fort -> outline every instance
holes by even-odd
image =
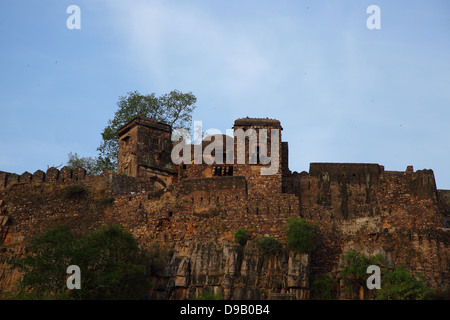
[[[142,248],[150,248],[157,243],[172,250],[163,267],[153,280],[151,299],[183,299],[197,295],[206,288],[218,293],[225,299],[311,299],[311,282],[318,274],[329,273],[335,281],[338,299],[344,297],[344,284],[338,271],[343,254],[352,249],[369,254],[382,254],[388,268],[404,263],[412,273],[423,273],[428,285],[442,292],[450,290],[450,190],[437,190],[433,170],[416,170],[410,165],[402,172],[385,170],[384,166],[372,163],[310,163],[309,172],[290,172],[288,159],[289,151],[287,142],[282,141],[282,127],[280,121],[272,119],[244,118],[235,120],[233,129],[268,130],[267,150],[271,150],[271,130],[280,130],[277,143],[280,160],[273,174],[260,175],[261,169],[272,164],[262,164],[259,158],[250,161],[250,154],[262,147],[259,141],[245,141],[245,163],[195,163],[193,151],[189,163],[174,164],[170,157],[175,143],[171,141],[172,127],[154,120],[138,116],[119,129],[118,172],[106,171],[97,176],[87,174],[83,168],[50,168],[45,172],[14,174],[0,171],[0,295],[12,287],[19,275],[11,266],[12,259],[23,254],[27,244],[33,236],[58,225],[69,225],[83,233],[105,224],[120,223],[137,238]],[[284,228],[290,216],[303,217],[319,226],[316,248],[309,254],[300,254],[290,251],[284,246],[276,257],[268,258],[259,254],[255,241],[264,236],[272,236],[283,242],[285,238]],[[240,227],[250,231],[250,240],[242,251],[234,242],[233,234]],[[70,185],[83,186],[88,192],[82,197],[67,197],[65,192]],[[221,140],[231,142],[236,155],[238,146],[235,138],[223,135]],[[205,150],[214,139],[204,141],[198,146]],[[359,297],[364,299],[369,293],[364,288]]]

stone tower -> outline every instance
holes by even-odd
[[[284,171],[288,170],[287,155],[288,157],[287,143],[283,142],[281,132],[283,130],[279,120],[263,118],[243,118],[235,120],[233,128],[235,135],[235,174],[245,176],[249,182],[249,193],[253,193],[257,194],[262,187],[277,192],[282,192],[282,176]],[[240,147],[238,141],[239,129],[246,133],[252,128],[258,137],[257,141],[246,138],[245,147],[245,164],[238,164],[238,155]],[[260,151],[270,157],[271,163],[265,165],[263,159],[260,155]],[[260,141],[260,132],[265,128],[267,135],[267,141]],[[272,139],[272,133],[277,129],[276,145]],[[269,166],[273,168],[272,172],[264,174],[263,168],[269,169]],[[278,153],[277,157],[273,154],[273,150]]]
[[[171,155],[172,143],[171,138],[172,128],[168,125],[149,118],[138,116],[123,126],[119,131],[118,173],[139,178],[152,178],[156,181],[160,187],[165,187],[173,182],[174,172],[174,168],[171,159]]]

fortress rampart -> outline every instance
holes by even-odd
[[[23,254],[24,247],[33,236],[58,225],[71,225],[75,230],[86,232],[105,224],[121,223],[137,239],[143,248],[149,248],[156,243],[180,249],[174,256],[179,257],[168,264],[180,270],[168,273],[156,296],[165,298],[182,297],[196,290],[192,285],[212,285],[234,298],[241,296],[232,285],[207,273],[212,282],[187,281],[189,260],[201,264],[207,263],[198,256],[191,256],[203,250],[211,252],[210,242],[222,247],[219,256],[225,259],[238,259],[233,250],[234,233],[239,227],[250,230],[250,241],[256,241],[264,236],[272,236],[285,243],[285,227],[290,216],[304,217],[318,226],[317,246],[310,255],[294,258],[302,261],[302,271],[296,275],[302,283],[282,284],[264,284],[272,287],[259,291],[258,295],[284,295],[305,299],[309,296],[309,279],[323,272],[331,273],[338,282],[339,262],[343,253],[351,246],[367,252],[382,251],[388,258],[390,266],[404,264],[414,273],[423,273],[431,286],[447,291],[450,283],[450,190],[437,190],[433,170],[414,170],[411,165],[404,171],[388,171],[380,164],[330,163],[311,163],[309,172],[290,172],[287,166],[287,143],[281,144],[282,154],[280,169],[277,174],[265,176],[259,174],[260,164],[230,164],[223,168],[218,164],[181,164],[165,169],[165,151],[160,148],[166,138],[167,126],[159,137],[153,138],[151,132],[157,129],[153,122],[143,122],[152,128],[148,131],[131,121],[124,132],[122,145],[129,149],[121,154],[124,173],[105,172],[98,176],[88,175],[84,169],[50,168],[45,172],[39,170],[32,174],[26,172],[20,175],[0,171],[0,242],[3,248],[0,254],[0,278],[3,288],[10,286],[18,275],[9,269],[10,258]],[[143,143],[140,139],[148,140],[159,148],[156,153],[147,148],[144,154],[136,153],[141,158],[132,160],[133,147]],[[261,120],[265,126],[279,126],[279,122],[257,119],[243,119],[238,125],[256,127]],[[84,187],[87,193],[76,197],[67,197],[65,190],[73,184]],[[294,257],[285,252],[276,263],[285,263]],[[277,276],[284,277],[283,272],[295,272],[276,267]],[[220,264],[218,268],[227,274],[226,266]],[[178,278],[179,286],[168,288]],[[246,256],[253,263],[262,263]],[[233,262],[229,262],[237,268],[242,268]]]

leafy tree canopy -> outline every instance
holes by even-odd
[[[118,108],[115,113],[114,118],[109,120],[107,125],[102,132],[102,140],[100,146],[96,149],[99,153],[98,158],[88,157],[80,157],[76,154],[69,153],[68,165],[75,168],[83,167],[87,170],[89,174],[99,174],[106,170],[117,170],[117,165],[118,149],[119,145],[118,140],[118,131],[121,127],[134,118],[139,115],[146,117],[151,118],[169,125],[174,129],[184,128],[189,130],[192,120],[192,114],[194,110],[197,99],[191,92],[185,93],[174,89],[170,93],[157,97],[154,93],[145,95],[140,94],[138,91],[128,92],[126,96],[120,96],[117,104]]]
[[[288,220],[286,234],[287,244],[290,249],[300,253],[310,253],[314,248],[314,240],[316,233],[316,227],[313,223],[301,218],[294,217],[290,217]]]
[[[250,235],[250,232],[245,228],[238,228],[235,233],[234,236],[235,242],[242,246],[244,246],[246,243]]]
[[[353,249],[346,253],[343,257],[343,262],[341,266],[340,272],[343,278],[349,279],[354,282],[355,286],[365,285],[367,276],[367,268],[371,265],[376,265],[384,263],[384,258],[379,254],[372,256],[368,256]]]
[[[140,250],[136,241],[130,233],[124,231],[121,226],[106,226],[82,236],[71,231],[70,227],[59,227],[49,231],[33,239],[30,246],[31,254],[19,260],[15,264],[23,274],[19,282],[18,293],[14,298],[35,299],[141,299],[145,298],[149,288],[146,272],[147,269],[144,256]],[[66,272],[69,265],[76,265],[80,267],[81,273],[81,289],[68,290],[66,280],[68,276]]]
[[[79,157],[77,153],[72,153],[71,151],[68,155],[68,157],[67,166],[72,169],[83,168],[86,170],[87,174],[91,174],[96,175],[101,173],[101,164],[99,163],[99,159],[97,159],[93,157]]]
[[[423,275],[419,274],[416,279],[403,264],[395,267],[393,270],[385,274],[382,281],[381,288],[377,293],[376,300],[424,300],[433,298],[435,294],[434,290],[428,288],[425,284]]]
[[[196,98],[191,92],[187,93],[183,93],[177,90],[175,90],[156,98],[154,93],[147,95],[141,95],[138,91],[129,92],[127,96],[119,97],[118,108],[113,119],[109,121],[107,127],[105,127],[102,133],[102,142],[98,149],[100,153],[99,158],[109,163],[109,169],[113,170],[117,167],[118,145],[118,130],[125,124],[138,115],[145,117],[151,118],[169,125],[175,129],[180,128],[184,128],[188,129],[192,121],[192,113],[195,108]]]
[[[314,280],[312,284],[312,289],[314,296],[316,299],[325,300],[330,300],[334,298],[335,294],[335,290],[333,280],[330,274],[328,273],[320,273]]]
[[[277,238],[264,236],[259,240],[258,245],[258,246],[264,256],[273,256],[277,254],[281,249],[281,243],[276,239]]]

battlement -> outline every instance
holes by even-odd
[[[64,167],[60,170],[54,167],[51,167],[45,172],[38,170],[32,174],[26,171],[20,175],[13,173],[6,172],[0,171],[0,191],[12,186],[16,184],[35,183],[41,183],[46,182],[55,183],[62,182],[77,181],[85,179],[86,175],[86,169],[80,168],[73,170],[68,167]]]
[[[323,180],[334,181],[338,182],[343,181],[363,183],[363,184],[368,182],[377,183],[380,175],[383,171],[383,167],[377,164],[363,163],[311,163],[310,166],[309,175],[318,177]]]

